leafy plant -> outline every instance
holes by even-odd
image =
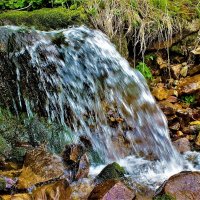
[[[192,95],[188,95],[182,96],[181,100],[185,103],[191,105],[189,104],[194,104],[195,100],[196,100],[196,96],[194,94]]]
[[[153,78],[150,68],[143,62],[139,62],[137,66],[136,65],[136,69],[140,71],[144,77],[148,80],[151,80]]]

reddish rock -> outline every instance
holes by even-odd
[[[162,189],[161,194],[168,194],[173,197],[177,200],[200,200],[200,172],[183,172],[173,176],[164,184]]]
[[[200,74],[198,74],[192,77],[188,77],[181,79],[181,81],[179,83],[178,88],[178,92],[180,95],[183,94],[188,94],[196,92],[199,90],[200,90]]]
[[[61,158],[56,155],[50,153],[46,151],[43,147],[39,147],[28,153],[27,153],[22,171],[22,173],[20,174],[17,187],[19,188],[17,189],[26,189],[38,183],[46,182],[47,181],[61,177],[64,173],[65,170],[63,165],[62,162]]]
[[[131,189],[129,188],[120,181],[114,180],[107,180],[101,184],[97,185],[91,193],[89,197],[88,196],[88,200],[133,200],[135,196],[135,192]]]
[[[181,153],[183,153],[191,150],[190,145],[190,143],[188,139],[186,138],[181,138],[173,142],[173,144],[177,150],[178,151]]]
[[[176,96],[169,96],[167,99],[167,101],[171,103],[175,103],[179,101],[178,100]]]

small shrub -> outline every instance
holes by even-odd
[[[144,77],[148,80],[151,80],[153,78],[150,68],[143,62],[139,62],[137,66],[136,65],[136,69],[140,71]]]
[[[192,104],[194,104],[196,99],[196,96],[194,95],[186,95],[181,97],[182,102],[183,102],[189,105]]]

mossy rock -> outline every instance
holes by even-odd
[[[23,161],[24,156],[28,150],[41,145],[45,144],[48,150],[53,153],[61,153],[66,143],[69,143],[73,140],[71,134],[67,128],[60,125],[56,123],[47,122],[47,119],[36,116],[29,118],[25,115],[15,116],[10,113],[7,109],[0,109],[0,156],[4,157],[7,160],[15,161],[19,162]]]
[[[95,179],[95,182],[98,183],[98,184],[110,179],[122,180],[125,179],[125,172],[124,168],[119,165],[118,163],[114,162],[110,164],[105,167]]]
[[[11,151],[11,146],[0,134],[0,154],[1,156],[6,157],[10,155]]]
[[[80,7],[79,7],[75,10],[60,7],[56,8],[44,8],[39,10],[31,11],[10,11],[4,12],[0,14],[0,25],[14,25],[21,26],[21,25],[29,27],[33,27],[40,30],[44,30],[59,29],[66,28],[72,25],[76,25],[87,24],[87,16],[85,13],[84,8]]]

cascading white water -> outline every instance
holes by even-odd
[[[85,27],[72,28],[64,30],[48,32],[43,32],[32,30],[24,30],[19,27],[0,27],[0,33],[4,34],[0,42],[8,47],[8,59],[15,78],[16,94],[13,98],[13,106],[17,111],[25,105],[28,116],[30,116],[39,109],[52,121],[56,120],[63,124],[69,126],[76,136],[86,135],[92,143],[94,149],[98,152],[105,163],[111,162],[115,160],[119,161],[133,176],[142,179],[142,175],[148,175],[150,180],[153,174],[161,174],[167,171],[174,173],[173,168],[176,172],[182,170],[184,166],[183,160],[174,149],[169,138],[167,124],[165,117],[158,107],[148,88],[145,80],[139,72],[131,68],[126,60],[122,58],[115,48],[104,34],[99,31],[89,29]],[[113,115],[122,121],[113,125],[111,118]],[[124,149],[125,141],[128,141],[128,146],[126,151],[121,153],[120,149]],[[115,139],[122,136],[123,141],[116,144]],[[31,84],[36,86],[37,91],[32,92]],[[10,39],[5,40],[6,37]]]

